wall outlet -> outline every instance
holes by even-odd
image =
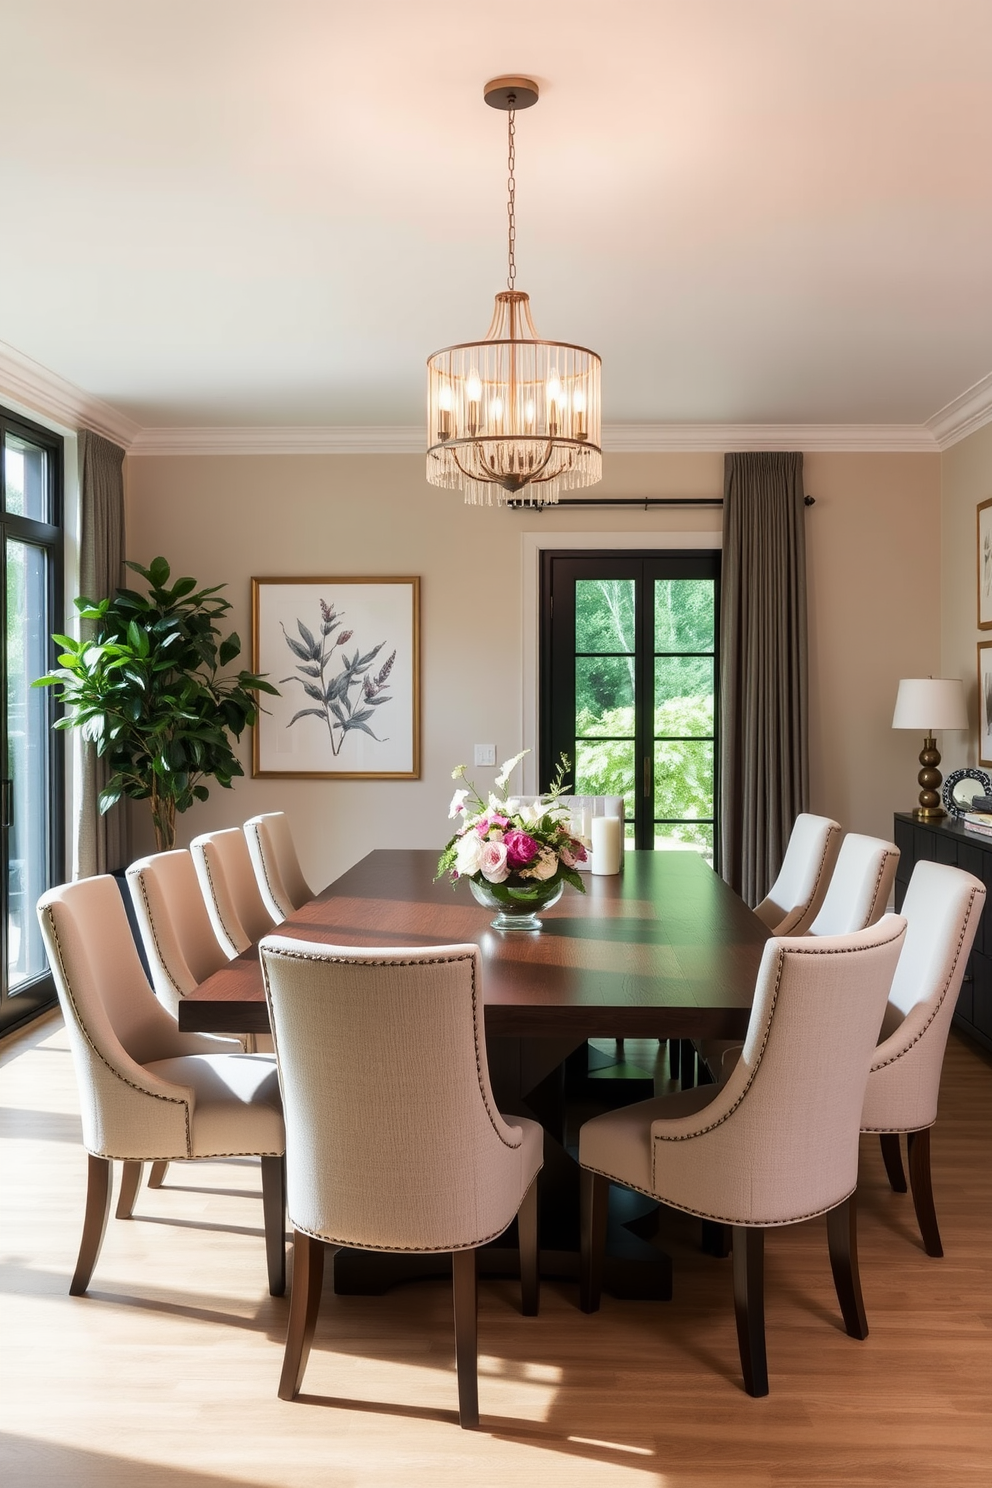
[[[496,744],[476,744],[474,747],[474,762],[475,766],[495,766],[497,761],[496,758]]]

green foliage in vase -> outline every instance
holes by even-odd
[[[112,777],[98,799],[104,814],[123,797],[149,801],[158,851],[174,847],[176,815],[208,797],[207,779],[227,789],[244,771],[231,745],[258,716],[257,693],[278,694],[265,678],[245,670],[225,677],[218,674],[241,653],[241,641],[234,631],[223,637],[217,621],[232,605],[218,594],[223,585],[200,589],[192,577],[180,577],[168,588],[172,570],[165,559],[157,556],[148,568],[128,563],[148,583],[147,595],[125,587],[98,603],[81,596],[74,602],[88,633],[80,641],[57,633],[53,638],[62,649],[56,668],[33,685],[57,687],[57,697],[70,711],[54,725],[61,729],[78,728],[108,762]]]

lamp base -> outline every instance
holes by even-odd
[[[912,811],[913,818],[922,821],[939,819],[948,815],[942,806],[930,807],[917,806]]]
[[[942,776],[938,767],[941,757],[933,736],[928,734],[925,738],[919,758],[921,768],[918,775],[918,782],[921,787],[918,804],[913,811],[914,818],[921,820],[932,820],[942,817],[946,814],[941,804],[940,791]]]

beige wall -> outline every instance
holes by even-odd
[[[474,742],[495,742],[503,758],[533,739],[522,740],[522,535],[602,532],[604,545],[621,545],[635,534],[656,533],[660,547],[670,532],[719,532],[719,509],[549,511],[531,514],[464,507],[458,494],[426,485],[422,458],[413,456],[132,457],[127,461],[129,556],[146,562],[158,553],[206,583],[226,581],[247,661],[251,575],[419,574],[422,578],[423,708],[423,778],[417,782],[241,780],[230,793],[216,789],[180,823],[180,840],[268,809],[288,810],[310,880],[319,886],[375,846],[437,846],[444,838],[453,764],[471,759]],[[812,804],[855,829],[889,834],[892,809],[908,806],[916,746],[888,728],[897,677],[937,668],[939,604],[928,558],[939,519],[939,470],[936,456],[808,456],[807,488],[817,499],[808,516],[813,692]],[[718,496],[722,489],[722,455],[608,455],[600,495]],[[137,848],[151,845],[143,811],[136,811]],[[241,755],[249,771],[250,751],[245,740]]]
[[[942,498],[940,586],[941,590],[941,675],[962,677],[966,683],[971,727],[968,734],[949,734],[944,738],[942,769],[978,764],[978,727],[977,640],[992,639],[992,632],[979,632],[977,625],[977,505],[992,497],[992,425],[988,425],[946,451],[941,458]]]

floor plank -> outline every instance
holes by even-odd
[[[7,1488],[232,1488],[329,1488],[523,1488],[677,1488],[911,1485],[969,1488],[992,1481],[992,1060],[952,1035],[933,1154],[935,1196],[946,1252],[942,1261],[924,1255],[908,1197],[888,1191],[877,1142],[863,1144],[860,1258],[871,1336],[861,1344],[844,1335],[832,1289],[822,1220],[772,1234],[767,1245],[770,1397],[755,1402],[744,1395],[738,1370],[729,1263],[701,1255],[693,1222],[674,1215],[664,1237],[676,1263],[672,1303],[624,1303],[608,1297],[595,1317],[579,1314],[572,1285],[545,1285],[538,1319],[519,1316],[515,1286],[487,1282],[480,1287],[480,1431],[458,1430],[449,1294],[440,1283],[403,1287],[380,1299],[326,1295],[302,1398],[291,1405],[275,1397],[288,1304],[266,1294],[259,1167],[248,1161],[171,1167],[165,1188],[139,1195],[134,1221],[112,1221],[88,1297],[67,1296],[82,1216],[85,1166],[68,1044],[57,1018],[0,1043],[0,1175],[3,1227],[0,1279],[0,1479]],[[637,1046],[624,1057],[642,1065],[652,1052]]]

